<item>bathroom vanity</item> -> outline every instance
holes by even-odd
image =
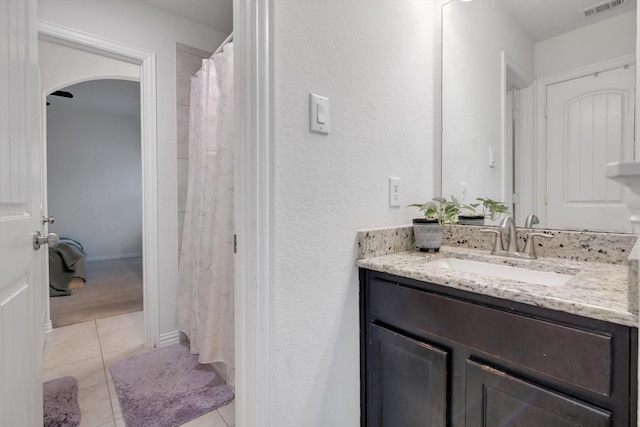
[[[474,259],[509,265],[512,260],[486,257],[483,250],[444,247],[438,255],[407,251],[357,259],[360,270],[361,374],[361,418],[363,426],[492,426],[511,425],[534,426],[637,426],[637,313],[627,311],[627,265],[542,259],[528,262],[527,268],[554,270],[573,276],[568,283],[558,286],[523,283],[506,279],[444,269],[433,261],[445,258]]]

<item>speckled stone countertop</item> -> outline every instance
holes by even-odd
[[[539,257],[561,258],[572,260],[619,264],[626,264],[632,249],[638,237],[630,234],[607,233],[561,230],[531,229],[517,228],[519,247],[523,247],[528,231],[542,232],[554,237],[550,239],[536,239],[536,251]],[[358,232],[358,258],[364,258],[414,249],[413,229],[411,225],[406,226],[368,229]],[[494,236],[480,231],[491,226],[446,225],[443,232],[443,246],[465,247],[475,249],[490,251],[493,245]]]
[[[638,326],[638,312],[629,310],[629,280],[630,270],[627,263],[585,261],[553,257],[540,257],[536,260],[509,258],[490,255],[488,250],[465,247],[443,245],[439,253],[420,252],[412,248],[411,226],[360,231],[358,236],[359,256],[356,266],[480,294],[537,306],[629,326]],[[567,284],[560,286],[547,286],[531,284],[482,275],[458,272],[429,265],[429,262],[443,258],[459,258],[520,267],[534,270],[549,271],[575,275]],[[624,243],[624,250],[627,256],[632,252]],[[635,241],[634,235],[631,247]]]

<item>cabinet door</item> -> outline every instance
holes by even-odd
[[[466,366],[467,375],[466,398],[466,408],[467,414],[466,427],[505,426],[532,427],[562,427],[577,426],[602,427],[610,425],[610,413],[606,411],[586,404],[509,375],[497,369],[468,360]]]
[[[368,356],[368,403],[367,426],[372,427],[411,427],[418,426],[431,427],[446,426],[447,376],[447,352],[424,343],[391,331],[371,323]]]

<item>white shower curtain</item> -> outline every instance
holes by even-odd
[[[188,185],[182,244],[180,257],[177,305],[177,320],[179,328],[189,337],[191,353],[198,354],[200,363],[223,362],[226,366],[229,383],[233,384],[234,374],[234,335],[233,218],[233,46],[230,42],[211,59],[204,59],[201,70],[191,79]]]

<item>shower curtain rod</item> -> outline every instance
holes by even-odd
[[[233,41],[233,33],[232,31],[229,35],[215,51],[210,57],[209,59],[212,59],[214,55],[215,55],[222,51],[223,47],[227,44]],[[197,72],[194,74],[194,78],[200,72],[201,68],[199,68]],[[0,1],[4,1],[2,0],[0,0]]]
[[[232,31],[229,35],[215,51],[212,56],[213,58],[213,56],[221,51],[225,45],[233,41],[233,33]]]

